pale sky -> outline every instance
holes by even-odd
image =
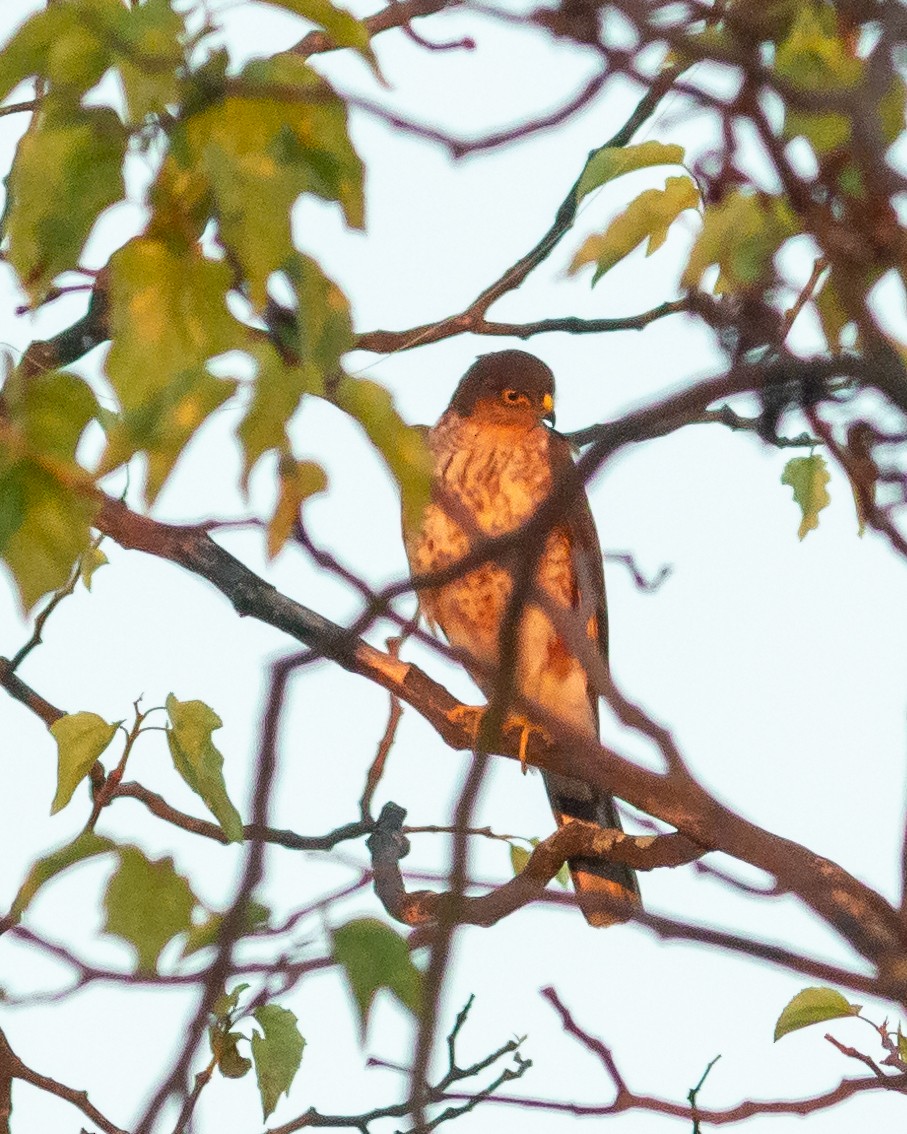
[[[591,487],[603,548],[633,553],[650,576],[666,563],[674,570],[657,594],[641,594],[620,564],[607,565],[613,672],[621,688],[673,730],[692,768],[712,792],[755,822],[835,860],[893,900],[898,900],[907,696],[907,569],[872,532],[859,539],[849,486],[836,469],[818,530],[798,542],[799,514],[779,476],[789,455],[717,426],[693,428],[620,454]],[[522,1094],[598,1104],[611,1100],[611,1086],[593,1058],[565,1036],[537,990],[552,983],[582,1025],[608,1043],[633,1088],[680,1102],[720,1052],[699,1104],[714,1109],[748,1098],[806,1096],[864,1070],[825,1043],[821,1025],[772,1043],[773,1023],[791,996],[812,980],[700,947],[660,943],[643,928],[589,929],[578,912],[531,908],[492,928],[460,931],[443,1002],[445,1031],[471,992],[476,998],[460,1061],[478,1059],[516,1033],[536,1066],[513,1089]],[[454,162],[441,150],[354,112],[352,136],[368,167],[366,233],[348,233],[336,209],[305,200],[296,210],[296,239],[350,295],[357,330],[407,327],[454,313],[537,241],[591,149],[620,127],[639,94],[617,81],[570,123],[506,149]],[[294,646],[272,629],[236,617],[224,598],[201,579],[106,542],[110,565],[60,608],[20,676],[60,708],[125,718],[135,697],[203,699],[225,720],[218,740],[231,795],[246,816],[266,662]],[[475,37],[476,52],[429,53],[392,31],[374,42],[390,90],[379,93],[362,62],[336,54],[315,63],[343,91],[361,91],[458,136],[473,136],[544,112],[579,87],[590,72],[582,52],[473,14],[461,13],[421,22],[428,38]],[[0,1009],[11,1044],[25,1063],[89,1094],[110,1119],[128,1129],[180,1044],[195,1003],[180,993],[102,988],[51,1004]],[[271,822],[315,834],[355,818],[363,777],[385,724],[387,697],[371,684],[325,664],[296,679],[285,719]],[[558,426],[566,431],[601,421],[722,366],[708,334],[690,320],[675,316],[641,331],[581,338],[550,334],[525,344],[553,367],[558,381]],[[382,994],[362,1049],[350,1000],[337,972],[311,976],[280,1002],[295,1012],[308,1043],[295,1085],[270,1122],[276,1126],[308,1108],[343,1114],[398,1100],[406,1087],[397,1075],[363,1067],[368,1053],[406,1062],[414,1024]],[[355,424],[325,403],[309,402],[293,424],[297,452],[325,464],[332,487],[305,510],[314,537],[375,585],[405,573],[396,490]],[[573,251],[640,190],[665,180],[659,169],[629,175],[595,196],[552,258],[492,312],[501,319],[634,314],[671,297],[697,221],[690,212],[655,257],[635,253],[590,291],[587,276],[564,276]],[[73,837],[89,814],[85,790],[52,819],[56,750],[42,723],[4,696],[0,724],[8,772],[0,807],[7,851],[0,859],[0,906],[7,906],[33,859]],[[686,867],[641,878],[647,909],[746,933],[850,966],[854,957],[791,900],[746,900]],[[433,423],[475,355],[520,343],[464,337],[387,358],[352,354],[349,368],[389,386],[406,420]],[[236,409],[218,413],[183,458],[153,512],[166,521],[247,514],[237,489]],[[449,751],[415,712],[407,711],[378,798],[406,806],[411,824],[447,823],[467,757]],[[46,888],[26,922],[99,964],[129,965],[128,950],[100,933],[100,900],[110,866],[93,862]],[[229,901],[240,852],[188,836],[122,800],[103,815],[99,830],[173,856],[201,898],[220,908]],[[300,602],[340,622],[355,616],[356,598],[291,547],[268,567],[258,532],[234,532],[218,537],[234,554]],[[489,775],[476,820],[508,833],[545,837],[553,825],[540,779],[500,760]],[[350,843],[338,859],[270,849],[264,898],[281,915],[355,874],[344,862],[366,862],[364,846]],[[298,40],[303,25],[258,3],[214,3],[236,61],[274,52]],[[197,1134],[261,1129],[255,1083],[214,1078],[198,1106]],[[32,319],[14,317],[21,296],[6,269],[0,271],[0,339],[14,355],[79,316],[78,300],[58,302]],[[203,808],[173,772],[163,739],[153,733],[139,744],[128,773],[194,815]],[[66,1104],[17,1083],[13,1130],[76,1134],[88,1121]],[[14,994],[61,987],[64,971],[5,938],[0,941],[0,984]],[[461,1134],[565,1131],[571,1119],[487,1104],[456,1122]],[[903,1101],[879,1092],[810,1120],[822,1133],[892,1126]],[[641,134],[701,152],[714,137],[714,125],[673,98]],[[135,202],[110,210],[84,258],[97,267],[143,223]],[[0,653],[12,655],[28,635],[7,577],[0,576]],[[468,701],[479,697],[462,671],[412,644],[406,654]],[[511,873],[505,845],[481,842],[473,850],[477,877],[503,880]],[[422,834],[405,865],[415,870],[445,867],[447,840]],[[620,751],[648,760],[648,747],[606,718],[602,734]],[[613,1121],[615,1131],[650,1134],[671,1120],[634,1113]],[[0,119],[0,163],[6,170],[25,119]],[[903,295],[881,294],[889,327],[907,339]],[[37,4],[8,0],[0,11],[0,41]],[[866,1023],[847,1021],[827,1030],[874,1053]],[[264,466],[253,480],[253,510],[268,511],[273,470]],[[376,898],[362,894],[330,916],[381,915]],[[749,1122],[753,1134],[800,1131],[793,1117]],[[815,348],[815,329],[804,314],[792,340],[803,352]],[[804,281],[812,262],[805,246],[785,262]],[[79,363],[79,372],[97,380],[103,348]],[[129,184],[137,196],[148,173],[137,158]],[[751,879],[757,873],[714,855],[719,866]],[[867,1003],[866,1015],[880,1023],[889,1007]],[[310,955],[323,950],[312,920]]]

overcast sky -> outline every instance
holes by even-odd
[[[656,594],[641,594],[620,564],[607,565],[613,672],[620,687],[671,729],[704,786],[750,819],[833,859],[892,899],[898,899],[907,693],[905,567],[872,532],[859,539],[849,485],[835,469],[818,530],[798,542],[799,513],[779,478],[788,455],[716,426],[693,428],[620,454],[590,488],[605,551],[631,551],[649,575],[668,563],[673,572]],[[462,1060],[480,1057],[516,1033],[535,1066],[515,1090],[566,1101],[607,1102],[612,1091],[595,1060],[566,1037],[537,990],[552,983],[583,1026],[608,1042],[632,1087],[682,1102],[713,1056],[722,1054],[699,1101],[712,1109],[746,1098],[806,1096],[860,1072],[810,1028],[772,1045],[774,1020],[807,979],[692,946],[659,943],[643,928],[591,931],[577,912],[534,908],[494,928],[460,931],[442,1008],[446,1026],[471,992],[477,995]],[[589,151],[622,124],[639,93],[618,80],[570,123],[508,148],[453,163],[444,151],[354,112],[352,136],[368,167],[366,233],[347,232],[337,209],[305,201],[296,209],[296,237],[350,295],[357,329],[404,328],[457,312],[542,235]],[[201,580],[107,543],[111,565],[61,606],[20,675],[60,708],[122,719],[135,699],[201,698],[221,714],[228,786],[246,816],[266,662],[293,647],[274,630],[236,617],[224,598]],[[334,55],[315,62],[343,91],[367,92],[458,136],[477,135],[544,112],[576,91],[592,71],[589,57],[535,34],[463,12],[422,23],[430,38],[475,37],[476,52],[428,53],[394,31],[374,43],[390,89],[379,93],[361,61]],[[114,1121],[128,1128],[179,1045],[194,1002],[171,992],[104,989],[35,1007],[5,1007],[0,1015],[14,1049],[30,1066],[81,1089]],[[285,720],[272,822],[315,834],[354,818],[364,774],[384,726],[388,699],[378,688],[325,664],[295,679]],[[557,374],[559,427],[567,431],[605,420],[722,365],[708,334],[690,320],[674,316],[644,330],[597,337],[544,336],[528,344]],[[305,511],[313,536],[376,585],[405,573],[396,491],[356,425],[325,403],[309,402],[293,423],[297,452],[324,463],[332,486]],[[364,1069],[367,1053],[406,1062],[414,1024],[381,997],[363,1050],[341,977],[329,971],[309,978],[281,1002],[295,1011],[308,1044],[294,1088],[271,1122],[285,1122],[308,1107],[343,1113],[397,1100],[404,1085],[390,1072]],[[502,319],[633,314],[675,297],[680,265],[698,223],[691,212],[651,260],[638,251],[590,291],[587,277],[564,276],[573,251],[631,198],[671,170],[632,174],[595,195],[555,255],[492,312]],[[52,819],[56,749],[42,724],[11,699],[2,699],[0,729],[7,773],[1,801],[0,905],[7,906],[33,859],[76,834],[88,815],[85,791]],[[745,900],[687,867],[641,879],[648,909],[754,935],[851,966],[855,959],[790,900]],[[153,513],[167,521],[248,514],[237,494],[236,407],[219,412],[181,460]],[[390,357],[350,355],[350,369],[388,385],[407,421],[434,422],[466,366],[481,352],[522,344],[465,337]],[[413,824],[447,823],[466,763],[408,710],[378,798],[405,805]],[[106,812],[98,829],[174,858],[200,896],[217,908],[229,901],[240,852],[184,835],[123,800]],[[28,913],[28,923],[100,964],[129,964],[127,949],[100,934],[100,899],[110,865],[89,864],[49,887]],[[357,598],[290,548],[268,567],[257,532],[219,536],[224,545],[292,597],[340,622],[355,616]],[[540,777],[501,760],[489,775],[476,820],[508,833],[544,837],[553,827]],[[264,899],[282,913],[354,875],[365,847],[348,843],[340,861],[270,850]],[[216,3],[235,61],[279,51],[299,38],[303,25],[258,3]],[[14,316],[22,294],[5,268],[0,271],[0,339],[14,355],[80,315],[79,300],[59,302],[31,319]],[[197,1131],[255,1131],[261,1123],[254,1084],[216,1079],[201,1098]],[[172,770],[162,737],[152,733],[136,750],[129,774],[194,814],[201,808]],[[73,1108],[17,1083],[14,1130],[76,1134],[86,1122]],[[105,216],[84,258],[95,267],[142,226],[140,194],[149,172],[138,158],[129,180],[135,199]],[[13,993],[60,987],[64,971],[4,938],[0,943],[0,984]],[[714,138],[714,123],[671,98],[641,135],[702,151]],[[561,1131],[570,1119],[488,1105],[457,1122],[462,1133]],[[904,1103],[880,1092],[812,1120],[824,1132],[891,1126]],[[0,575],[0,652],[12,656],[27,636],[9,580]],[[465,700],[479,700],[468,678],[423,648],[406,652]],[[477,877],[502,880],[510,874],[506,845],[482,842],[472,856]],[[444,868],[446,840],[414,835],[411,869]],[[619,750],[650,761],[650,748],[605,717],[602,734]],[[879,300],[890,328],[907,338],[903,297],[883,288]],[[6,170],[25,119],[0,118],[0,163]],[[0,9],[0,40],[38,4],[7,0]],[[273,467],[254,477],[252,507],[265,513],[272,497]],[[869,1028],[855,1020],[830,1028],[845,1043],[872,1045]],[[614,1128],[647,1134],[669,1120],[628,1114]],[[812,263],[806,242],[785,261],[793,276],[805,281]],[[103,347],[78,364],[102,395]],[[751,1122],[753,1133],[801,1130],[793,1117]],[[791,340],[805,352],[818,342],[807,312]],[[376,899],[360,895],[332,917],[378,912]],[[719,865],[751,880],[757,873],[715,856]],[[865,1010],[880,1023],[886,1005]]]

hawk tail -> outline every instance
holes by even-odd
[[[610,862],[602,858],[582,856],[569,860],[568,864],[581,910],[590,926],[603,927],[627,920],[618,911],[607,909],[607,899],[615,899],[636,905],[640,905],[640,890],[635,871],[625,864]],[[612,796],[601,793],[589,793],[589,789],[558,776],[545,776],[550,803],[559,827],[575,819],[596,823],[605,828],[622,829]]]

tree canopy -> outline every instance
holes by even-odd
[[[566,0],[536,9],[443,0],[401,0],[356,15],[325,0],[250,0],[251,24],[237,32],[230,5],[209,0],[22,0],[0,51],[0,124],[10,131],[1,253],[22,348],[6,351],[0,399],[0,562],[23,628],[3,632],[4,721],[28,717],[50,731],[4,753],[18,778],[56,757],[55,789],[41,805],[40,849],[11,837],[0,931],[13,951],[1,982],[10,1013],[0,1036],[0,1130],[14,1131],[22,1084],[69,1104],[65,1122],[132,1134],[222,1128],[209,1096],[244,1078],[273,1133],[318,1126],[421,1131],[519,1106],[518,1117],[634,1114],[703,1124],[822,1112],[858,1095],[907,1093],[905,911],[878,880],[825,857],[827,845],[726,800],[661,711],[619,676],[599,682],[611,721],[603,745],[564,746],[557,719],[536,710],[527,761],[612,792],[634,810],[630,835],[615,840],[588,823],[512,836],[477,819],[492,767],[521,756],[521,729],[506,715],[476,747],[448,650],[414,618],[413,582],[349,509],[389,477],[407,516],[419,516],[429,495],[430,460],[424,433],[403,409],[410,356],[453,388],[434,348],[467,341],[473,353],[520,342],[541,353],[562,335],[589,351],[583,375],[558,370],[559,389],[572,387],[576,459],[537,514],[514,533],[480,543],[463,569],[533,547],[596,476],[699,428],[784,460],[772,487],[787,535],[806,555],[835,514],[882,554],[902,587],[907,495],[907,327],[904,320],[907,11],[895,5],[805,0],[590,4]],[[594,943],[604,969],[620,935],[638,932],[756,959],[796,975],[798,992],[773,1007],[776,1041],[811,1024],[860,1018],[861,1033],[829,1031],[840,1081],[708,1108],[700,1103],[715,1059],[676,1096],[661,1085],[657,1056],[644,1089],[627,1081],[599,1026],[559,990],[558,971],[571,968],[569,938],[542,995],[569,1042],[597,1058],[609,1098],[589,1105],[559,1095],[556,1065],[542,1088],[517,1022],[494,1020],[505,1036],[466,1059],[472,998],[452,1013],[445,994],[465,927],[496,935],[531,907],[552,928],[574,907],[564,864],[581,853],[605,853],[638,868],[659,896],[693,870],[758,908],[784,896],[798,910],[782,941],[702,908],[685,920],[652,903]],[[130,996],[185,994],[184,1018],[143,1038],[153,1052],[112,1111],[95,1100],[115,1097],[104,1067],[79,1067],[80,1082],[19,1050],[15,1021],[103,990]],[[327,1113],[296,1077],[317,1044],[297,998],[325,972],[343,976],[349,1027],[364,1045],[376,1005],[396,1005],[401,1051],[376,1063],[395,1095],[389,1104],[357,1084],[344,1113]],[[103,686],[115,636],[131,667],[163,627],[170,656],[195,656],[193,611],[216,595],[235,657],[211,650],[212,670],[269,654],[260,711],[249,688],[209,704],[203,689],[138,687],[112,711]],[[420,111],[405,69],[450,83],[452,61],[476,58],[503,69],[527,36],[548,66],[538,81],[547,102],[471,121],[467,71],[458,131]],[[280,800],[290,748],[322,743],[288,709],[296,680],[326,670],[342,682],[321,705],[333,755],[357,717],[388,712],[375,749],[357,753],[352,777],[321,760],[309,773],[313,796],[342,792],[342,819],[307,798],[296,817]],[[373,327],[356,302],[370,240],[404,259],[422,227],[498,267],[439,315],[448,266],[434,261],[402,288],[391,263],[368,282],[397,314],[398,329]],[[595,144],[537,179],[558,184],[556,201],[519,173],[487,224],[514,224],[498,249],[476,214],[454,208],[460,180],[492,154],[524,163],[579,122]],[[466,760],[445,815],[406,826],[409,785],[388,772],[402,715],[429,725],[406,739],[422,768]],[[641,376],[600,344],[680,323],[704,353],[665,350]],[[420,215],[376,138],[403,138],[426,153],[439,188]],[[641,571],[634,548],[610,556],[642,602],[671,584],[669,537],[659,573]],[[129,577],[145,602],[108,609],[108,624],[88,613],[104,577]],[[77,1030],[84,1041],[142,1011],[100,999]],[[717,666],[736,651],[717,621],[697,611],[697,635]],[[773,560],[748,558],[738,572],[742,596],[772,588]],[[34,665],[50,632],[66,680],[42,686]],[[569,310],[513,316],[514,306],[546,272],[544,301]],[[513,877],[483,878],[473,857],[503,844]],[[184,605],[158,599],[174,566],[199,583]],[[620,289],[641,270],[646,304],[624,312]],[[389,193],[375,209],[372,175],[395,179],[412,216]],[[92,927],[70,941],[65,887]],[[567,56],[579,80],[571,93],[546,85]],[[772,645],[803,650],[799,627],[771,627]],[[354,527],[355,562],[320,532]],[[411,867],[410,839],[436,836],[434,856]],[[765,698],[778,745],[794,717]],[[285,570],[290,555],[306,562],[308,594]],[[38,832],[30,795],[15,817]],[[40,959],[67,975],[65,985],[43,977]],[[189,503],[167,512],[181,476]],[[259,44],[249,26],[278,20]],[[62,629],[76,603],[87,621]]]

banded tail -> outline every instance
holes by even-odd
[[[625,864],[609,862],[602,858],[578,857],[568,862],[579,905],[588,923],[597,927],[603,927],[626,920],[615,912],[606,912],[596,906],[595,901],[584,901],[585,897],[607,896],[640,905],[640,890],[635,871]],[[551,806],[560,827],[574,819],[595,823],[604,828],[623,829],[613,799],[610,795],[594,792],[584,784],[559,775],[545,774],[545,781]]]

